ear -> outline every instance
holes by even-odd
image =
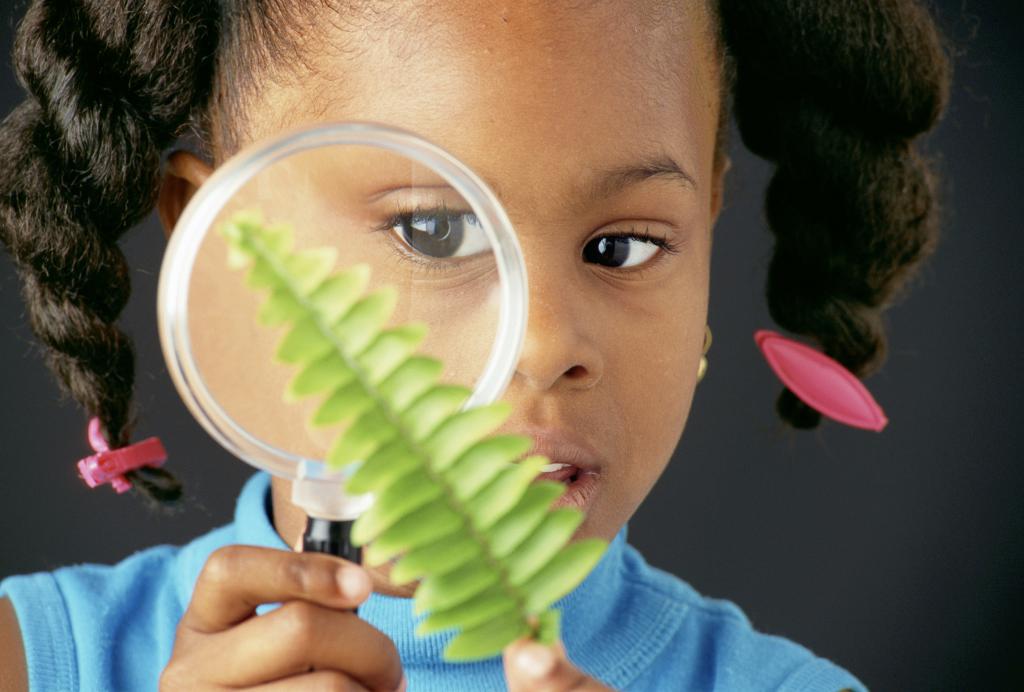
[[[213,169],[206,163],[192,153],[178,149],[169,156],[161,182],[157,206],[159,217],[164,230],[165,238],[169,238],[183,210],[193,195],[212,173]]]

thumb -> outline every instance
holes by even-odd
[[[503,661],[509,692],[560,692],[564,690],[587,691],[609,691],[609,688],[580,671],[569,661],[561,640],[550,646],[546,646],[528,638],[522,638],[507,646],[503,653]]]

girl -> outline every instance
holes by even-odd
[[[155,206],[168,233],[191,195],[220,163],[245,144],[296,126],[326,120],[373,120],[407,128],[441,144],[493,184],[518,231],[530,277],[529,331],[518,371],[505,396],[516,412],[505,427],[587,460],[594,493],[577,499],[588,515],[576,536],[600,536],[612,542],[601,562],[580,586],[562,600],[563,642],[551,648],[517,642],[499,659],[453,666],[439,660],[446,635],[415,638],[408,589],[390,586],[386,567],[371,570],[327,556],[292,551],[303,523],[285,482],[256,473],[238,499],[235,521],[180,548],[154,547],[111,567],[82,566],[4,580],[0,614],[2,689],[400,689],[863,690],[856,677],[794,643],[755,631],[736,605],[699,596],[683,581],[652,567],[625,541],[627,522],[658,479],[682,433],[710,338],[707,322],[710,255],[728,161],[725,136],[732,108],[747,147],[778,165],[766,198],[767,218],[777,240],[766,289],[772,316],[783,328],[808,336],[858,377],[876,371],[885,353],[881,313],[935,243],[933,176],[912,145],[943,113],[950,78],[941,40],[928,13],[912,0],[786,0],[530,2],[221,0],[128,0],[106,3],[33,1],[18,31],[14,63],[30,97],[7,118],[0,133],[0,234],[21,271],[30,318],[59,380],[100,424],[113,449],[131,443],[132,346],[114,324],[128,297],[128,269],[116,241]],[[182,491],[170,472],[144,466],[128,476],[138,494],[172,503]],[[821,415],[784,388],[776,408],[796,428],[813,428]],[[190,127],[201,136],[202,150],[161,155]],[[281,602],[283,607],[254,618],[257,605]]]

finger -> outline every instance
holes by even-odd
[[[253,692],[369,692],[365,687],[342,673],[335,671],[323,670],[289,677],[249,688]]]
[[[371,589],[370,577],[362,567],[332,555],[317,553],[301,553],[251,546],[233,545],[218,549],[210,556],[198,578],[191,601],[181,621],[181,626],[203,633],[211,633],[225,630],[253,615],[257,605],[296,599],[306,600],[334,608],[354,608],[368,597]]]
[[[393,642],[383,633],[350,611],[333,609],[295,599],[264,615],[252,618],[229,630],[209,637],[194,651],[191,665],[201,672],[200,678],[213,680],[227,686],[245,687],[303,673],[311,669],[326,669],[345,673],[369,689],[391,692],[399,686],[403,673],[399,655]]]
[[[507,681],[510,692],[563,692],[571,690],[575,692],[610,692],[610,688],[580,671],[569,661],[562,643],[558,641],[550,647],[528,639],[520,639],[508,646],[503,653],[503,659]]]

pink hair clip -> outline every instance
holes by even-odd
[[[120,494],[131,488],[131,482],[122,474],[143,466],[161,466],[167,458],[165,449],[158,437],[152,437],[125,447],[111,450],[100,430],[100,420],[94,416],[88,423],[88,438],[91,446],[96,454],[81,459],[77,464],[81,476],[89,487],[94,488],[105,483],[110,482],[116,492]]]
[[[889,422],[882,409],[859,379],[836,360],[804,344],[787,338],[773,331],[761,329],[754,332],[754,338],[774,372],[793,393],[811,407],[841,423],[878,432]]]

